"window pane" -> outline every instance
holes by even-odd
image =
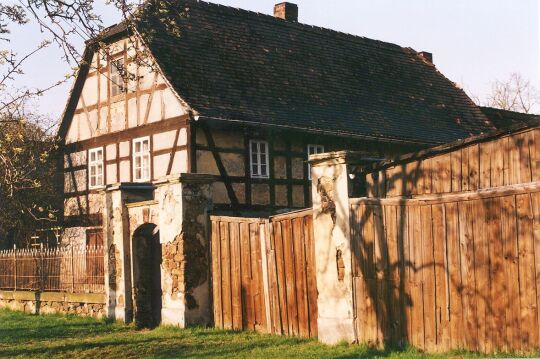
[[[261,153],[265,153],[266,151],[266,143],[262,142],[260,142],[260,151]]]
[[[100,149],[97,153],[97,160],[100,160],[100,162],[103,158],[103,151],[101,150]]]
[[[256,165],[252,165],[252,174],[254,175],[258,175],[258,166]]]
[[[262,166],[261,164],[261,171],[260,175],[262,176],[266,176],[268,175],[267,171],[267,167],[264,163]]]
[[[252,142],[251,145],[251,149],[254,154],[257,153],[258,153],[258,149],[257,142]]]
[[[136,143],[135,141],[135,151],[136,153],[140,153],[141,151],[141,144],[138,140]]]
[[[145,152],[149,151],[149,142],[150,141],[147,140],[143,141],[143,146],[142,150]]]

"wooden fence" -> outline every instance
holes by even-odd
[[[359,342],[381,343],[385,341],[406,342],[429,351],[441,351],[458,348],[484,352],[532,350],[540,346],[539,322],[540,276],[540,184],[527,188],[519,187],[498,191],[427,198],[423,200],[373,199],[351,199],[353,254],[353,286],[355,294],[355,315]]]
[[[504,135],[478,143],[474,143],[455,149],[451,148],[438,155],[425,156],[420,159],[396,164],[366,176],[368,197],[383,197],[410,196],[429,194],[472,191],[531,182],[540,181],[540,129],[532,128],[523,131]]]
[[[105,293],[104,282],[105,278],[104,261],[104,250],[102,246],[91,246],[79,248],[29,249],[17,249],[0,251],[0,290],[57,291],[79,293]]]
[[[317,295],[314,262],[312,211],[308,210],[265,219],[258,219],[227,217],[211,217],[212,227],[212,268],[214,321],[216,327],[239,330],[256,330],[261,332],[308,337],[317,337]]]

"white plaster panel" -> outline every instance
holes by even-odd
[[[120,162],[120,182],[129,182],[130,180],[130,170],[131,172],[130,164],[129,160],[125,160]]]
[[[66,135],[66,143],[73,143],[77,141],[78,139],[78,120],[77,122],[74,115],[74,118],[73,118],[68,131]]]
[[[108,97],[108,79],[106,75],[107,74],[100,74],[100,86],[99,90],[100,94],[100,99],[101,101],[105,101]],[[105,61],[104,66],[108,65],[107,64]]]
[[[141,118],[140,119],[140,124],[142,124],[144,120],[145,114],[146,116],[146,112],[149,96],[149,94],[142,94],[139,99],[139,109]]]
[[[106,106],[100,108],[100,116],[101,120],[100,125],[100,130],[99,128],[100,133],[107,133],[108,119],[108,107]]]
[[[124,129],[125,125],[125,102],[123,101],[119,101],[112,104],[111,105],[111,110],[110,114],[111,118],[111,130],[112,132],[116,132]]]
[[[171,89],[167,88],[168,89],[163,90],[163,103],[165,104],[164,111],[164,118],[171,118],[179,116],[184,115],[186,112],[180,102],[177,98],[173,93]]]
[[[153,135],[153,151],[157,151],[165,149],[169,149],[173,147],[173,144],[175,139],[176,133],[176,129],[171,131],[158,133]]]
[[[165,176],[166,176],[167,173],[166,173],[169,162],[170,156],[170,154],[162,154],[164,155],[155,156],[154,159],[154,174],[155,178],[159,178]]]
[[[175,156],[171,173],[172,174],[187,173],[188,171],[188,155],[186,150],[181,150],[183,151],[177,151]]]
[[[131,128],[138,126],[137,102],[136,98],[132,98],[128,100],[128,127]]]
[[[97,104],[97,96],[98,92],[97,83],[97,76],[90,76],[92,77],[87,77],[83,88],[82,94],[84,97],[85,105],[88,107]],[[94,67],[95,69],[95,64]]]
[[[98,124],[98,110],[96,109],[93,110],[88,112],[88,114],[91,130],[91,134],[95,134],[97,132]]]
[[[177,145],[180,146],[187,145],[187,130],[186,128],[182,128],[180,131],[180,135],[179,136]]]
[[[124,141],[126,142],[120,142],[119,146],[120,148],[120,157],[123,158],[129,156],[130,150],[130,142],[128,141]]]
[[[110,145],[106,145],[106,159],[108,160],[112,160],[116,159],[117,155],[116,150],[116,144],[108,144]]]
[[[150,105],[150,110],[148,119],[148,123],[156,122],[161,120],[162,118],[162,97],[161,95],[162,91],[155,91]]]
[[[106,184],[113,184],[117,182],[117,168],[116,164],[111,164],[106,166]]]
[[[75,116],[77,116],[77,120],[79,123],[79,140],[85,140],[90,138],[91,136],[92,130],[91,132],[90,122],[85,112],[82,113]]]

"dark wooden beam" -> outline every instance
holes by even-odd
[[[210,130],[206,124],[201,124],[201,129],[202,129],[212,153],[220,174],[221,179],[224,183],[231,203],[234,206],[238,206],[239,202],[235,193],[229,177],[224,166],[220,155],[215,146],[215,143],[212,134]]]

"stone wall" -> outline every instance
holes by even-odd
[[[83,316],[89,316],[97,318],[105,317],[105,294],[98,294],[49,292],[19,291],[0,291],[0,308],[4,308],[17,311],[20,311],[31,314],[73,314]]]

